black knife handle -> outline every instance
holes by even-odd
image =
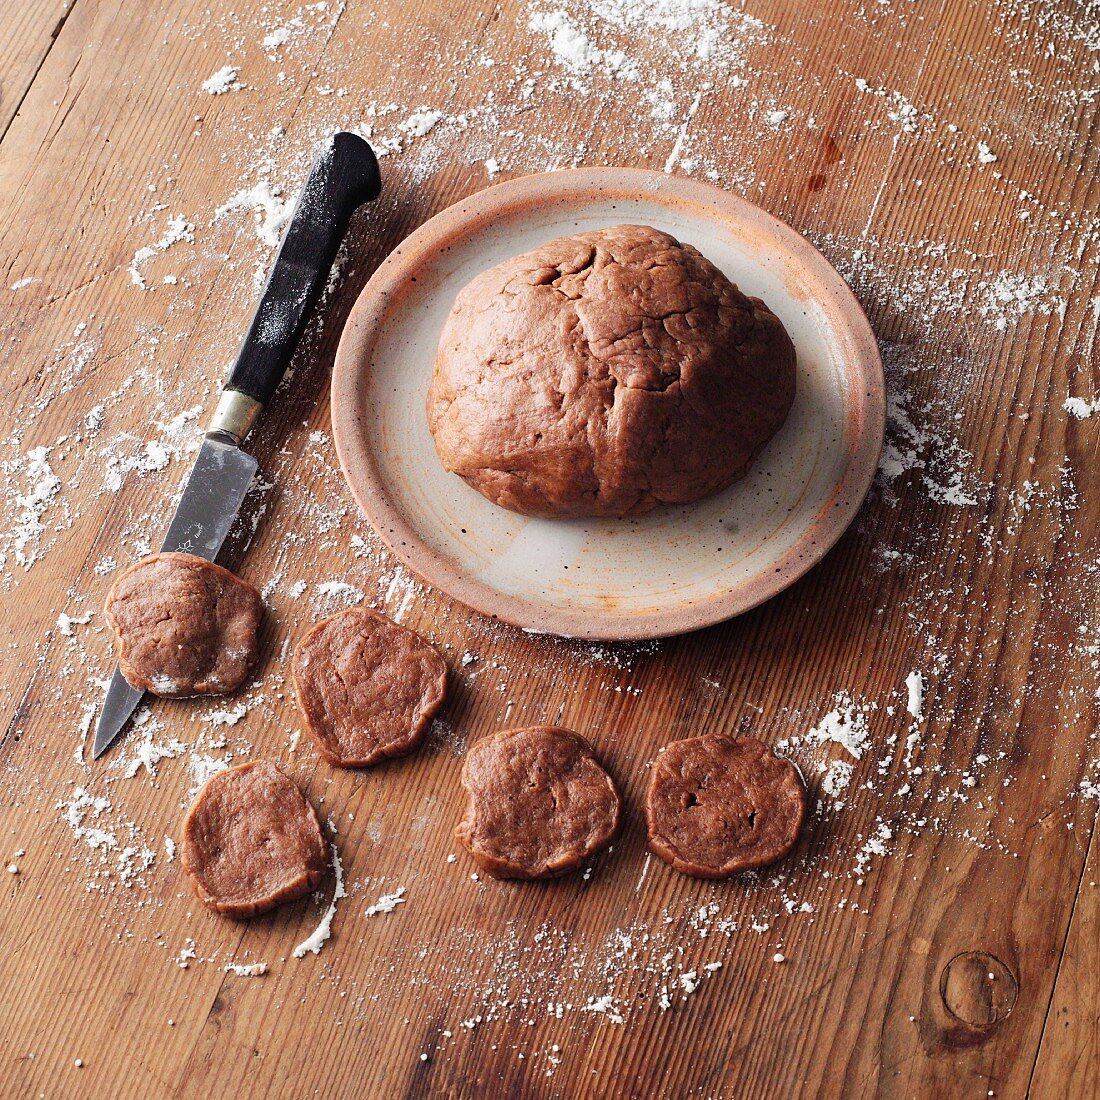
[[[288,367],[308,317],[328,277],[353,210],[378,196],[381,184],[377,160],[368,142],[351,132],[337,132],[317,156],[295,206],[251,324],[224,389],[244,394],[262,406],[268,402]]]

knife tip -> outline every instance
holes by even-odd
[[[113,737],[105,737],[102,730],[97,728],[93,741],[90,754],[92,762],[98,760],[106,751],[112,742]]]
[[[123,717],[122,721],[111,728],[105,728],[102,716],[97,728],[93,740],[91,752],[91,760],[95,761],[101,758],[116,740],[129,719],[128,714]]]
[[[122,721],[113,728],[105,728],[106,710],[101,716],[96,728],[91,749],[91,758],[93,762],[101,758],[107,751],[116,739],[128,720],[129,714],[123,716]]]
[[[91,757],[93,761],[98,760],[114,742],[125,727],[140,703],[144,693],[128,684],[116,666],[104,699],[92,742]]]

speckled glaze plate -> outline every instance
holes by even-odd
[[[886,394],[881,363],[870,325],[841,277],[813,247],[789,227],[739,197],[690,179],[632,169],[585,169],[528,176],[501,183],[456,204],[428,221],[387,258],[364,289],[346,325],[336,357],[331,400],[335,445],[347,481],[370,523],[404,563],[430,583],[485,614],[532,631],[601,640],[649,639],[694,630],[740,614],[785,589],[821,559],[853,520],[874,476],[883,441]],[[479,272],[552,237],[622,223],[647,223],[695,245],[746,293],[761,296],[782,320],[797,347],[797,399],[785,424],[744,479],[720,494],[687,507],[667,507],[631,520],[544,520],[519,516],[495,506],[441,467],[427,426],[424,405],[441,327],[460,288]]]

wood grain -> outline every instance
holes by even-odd
[[[1096,394],[1098,141],[1087,15],[1076,3],[750,4],[743,63],[697,85],[679,53],[660,54],[675,84],[673,121],[662,129],[635,84],[595,75],[583,91],[554,60],[525,3],[330,4],[78,0],[21,7],[0,28],[0,418],[9,522],[27,488],[26,453],[43,446],[61,484],[25,570],[4,545],[0,855],[19,867],[3,884],[0,1045],[6,1093],[112,1095],[808,1097],[1085,1096],[1098,1090],[1095,802],[1076,793],[1096,772],[1097,421],[1069,418],[1065,397]],[[820,567],[779,598],[729,624],[652,646],[590,647],[501,628],[403,575],[357,514],[330,449],[327,377],[344,317],[375,265],[420,222],[490,181],[489,157],[506,173],[602,163],[662,167],[697,90],[677,170],[708,173],[804,231],[849,277],[882,340],[892,390],[930,434],[927,468],[875,488],[855,525]],[[245,926],[203,912],[165,848],[188,800],[190,749],[134,775],[73,758],[112,661],[100,618],[62,634],[56,618],[98,610],[112,574],[164,529],[189,453],[143,464],[177,413],[202,406],[181,439],[194,439],[251,313],[255,270],[271,261],[248,212],[214,216],[233,194],[264,179],[292,194],[317,139],[337,125],[373,124],[377,143],[422,104],[447,115],[437,131],[384,159],[384,197],[352,223],[348,262],[298,355],[292,380],[250,443],[267,481],[222,560],[268,591],[263,666],[237,726],[212,727],[210,706],[158,701],[156,740],[279,759],[333,824],[352,896],[339,902],[331,940],[317,957],[291,958],[328,903],[308,900]],[[769,742],[803,738],[843,691],[864,709],[872,745],[836,811],[815,767],[806,778],[821,803],[794,858],[758,881],[697,884],[646,858],[640,808],[647,762],[665,741],[711,730],[749,729]],[[560,722],[592,737],[629,807],[623,835],[590,874],[535,886],[477,881],[451,836],[463,804],[457,781],[464,744],[508,724]],[[285,651],[331,605],[316,586],[335,579],[438,642],[454,671],[455,696],[425,752],[361,773],[331,770],[296,732]],[[157,858],[129,884],[62,820],[77,787],[108,796],[120,847],[150,845]],[[926,722],[907,766],[904,681],[914,668],[927,675]],[[927,486],[944,477],[961,464],[978,503],[952,506]],[[996,298],[1002,272],[1043,279],[1017,306]],[[178,213],[196,238],[172,244],[130,270]],[[239,68],[242,90],[210,97],[200,84],[228,62]],[[400,885],[408,900],[389,916],[364,916],[370,901]],[[269,962],[263,979],[226,973],[229,960]],[[264,49],[264,35],[301,21],[288,45]],[[619,39],[602,24],[586,23],[604,50]],[[623,1021],[586,1009],[608,994]],[[114,758],[131,761],[138,730]],[[998,161],[976,161],[979,139]]]
[[[0,71],[0,140],[4,134],[18,110],[24,96],[36,76],[43,61],[52,46],[72,9],[71,0],[37,0],[29,4],[17,0],[6,0],[0,7]]]

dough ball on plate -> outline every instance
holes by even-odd
[[[163,696],[223,695],[237,689],[250,674],[258,659],[257,633],[263,608],[259,591],[224,568],[199,557],[181,553],[157,553],[130,566],[117,578],[106,599],[105,614],[114,633],[120,668],[129,685]]]
[[[622,225],[553,240],[482,273],[460,292],[442,331],[427,401],[428,422],[442,464],[494,503],[520,513],[541,516],[624,516],[642,513],[661,503],[686,504],[716,492],[738,480],[785,420],[795,393],[795,350],[782,324],[760,299],[747,297],[695,248],[648,226]]]

